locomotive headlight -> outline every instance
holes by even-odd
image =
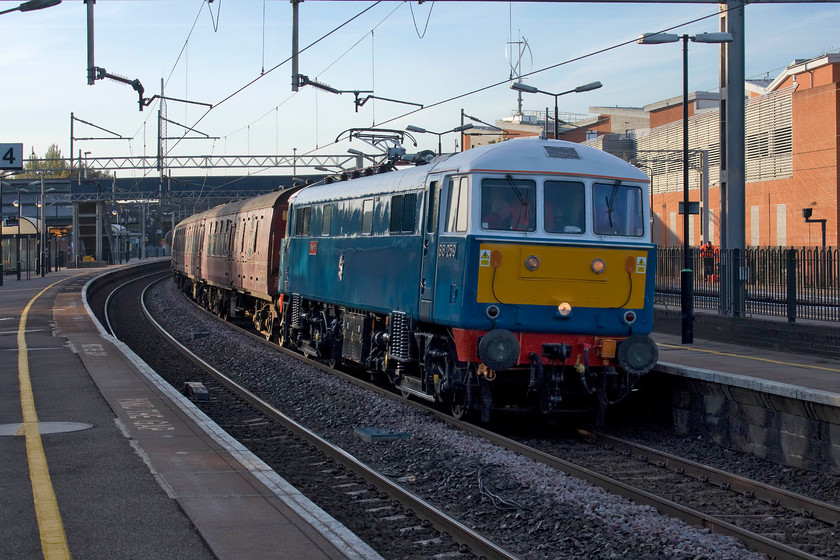
[[[533,271],[537,269],[540,265],[540,261],[538,257],[534,255],[530,255],[532,256],[527,257],[525,261],[525,265],[529,270]]]
[[[561,302],[557,308],[558,312],[561,317],[566,317],[570,315],[572,310],[571,304],[567,302]]]
[[[604,260],[600,258],[597,258],[592,261],[591,265],[591,269],[597,274],[601,273],[605,270],[606,264]]]

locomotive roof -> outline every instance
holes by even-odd
[[[649,178],[641,170],[619,158],[601,150],[572,142],[534,138],[522,138],[479,147],[455,154],[447,158],[438,158],[429,164],[394,172],[324,185],[316,185],[305,188],[293,196],[294,203],[310,203],[365,194],[385,194],[389,192],[400,191],[412,186],[422,187],[428,175],[439,173],[462,173],[466,172],[528,174],[554,174],[636,182],[649,182]]]

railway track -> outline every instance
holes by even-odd
[[[283,413],[206,362],[169,334],[165,328],[151,316],[140,295],[139,302],[146,318],[161,336],[182,354],[190,358],[193,367],[179,368],[180,376],[163,375],[175,388],[207,389],[213,400],[196,403],[224,429],[247,447],[258,450],[257,454],[286,479],[320,505],[327,501],[325,508],[387,558],[477,558],[516,559],[520,558],[413,494]],[[129,309],[122,292],[135,293],[134,283],[151,285],[161,275],[149,275],[118,285],[106,298],[104,313],[105,322],[114,335],[131,346],[127,338],[135,338],[138,332],[135,323],[130,332],[119,325],[120,321],[108,312],[109,305],[119,307],[121,318]],[[165,352],[165,346],[154,343],[159,353]],[[179,362],[178,358],[168,358],[169,362]],[[282,457],[277,457],[277,450],[282,450]],[[403,538],[393,540],[394,534]]]
[[[551,442],[516,441],[476,426],[459,422],[435,411],[425,410],[424,414],[431,414],[459,430],[469,432],[533,460],[608,489],[637,503],[650,505],[662,512],[723,534],[734,536],[754,549],[775,558],[836,558],[830,547],[821,546],[820,542],[836,543],[837,508],[829,504],[812,503],[792,494],[740,478],[725,478],[727,474],[694,464],[602,434],[594,436],[600,450],[598,460],[593,460],[590,445],[577,441],[570,446],[588,450],[574,455],[589,456],[589,463],[561,459],[558,455],[569,456],[568,448],[556,449]],[[340,475],[348,478],[346,490],[353,495],[363,496],[365,485],[374,495],[386,492],[365,476],[349,468]],[[245,427],[252,430],[250,438],[270,447],[285,439],[280,436],[264,436],[269,413],[263,410],[259,416],[244,423]],[[718,504],[724,512],[710,512],[680,504],[687,494],[708,495],[706,486],[722,493],[706,500]],[[492,557],[497,557],[494,552],[462,539],[460,545],[449,545],[449,554],[468,549]],[[438,525],[420,522],[414,525],[410,523],[397,529],[397,534],[408,534]],[[393,394],[355,379],[354,383],[365,385],[367,391],[373,390],[397,399]],[[666,470],[673,479],[669,490],[663,490],[663,474]],[[410,477],[383,476],[384,481],[398,488],[392,479],[404,477],[403,486]],[[726,507],[727,499],[738,505],[745,501],[752,502],[749,506]],[[392,507],[403,508],[407,506],[389,495]],[[754,522],[761,519],[777,520],[771,527]],[[433,537],[417,539],[427,547],[434,541]],[[258,335],[248,335],[261,344],[266,342]],[[328,465],[337,464],[338,459],[330,456]],[[628,458],[633,458],[633,467],[628,467]],[[218,389],[211,385],[211,393],[215,395]],[[383,507],[372,502],[373,510]],[[795,516],[790,512],[805,512]],[[741,511],[733,517],[732,511]]]

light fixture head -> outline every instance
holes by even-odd
[[[597,82],[593,82],[579,86],[575,88],[575,92],[579,93],[580,92],[584,92],[593,90],[598,89],[602,87],[602,83],[599,81],[595,81]]]
[[[693,35],[689,37],[690,41],[701,43],[725,43],[732,42],[733,38],[731,34],[722,32],[704,32],[704,33]]]
[[[533,86],[530,86],[521,82],[513,82],[510,87],[515,90],[530,93],[537,93],[539,89]]]
[[[419,133],[424,133],[429,132],[425,129],[413,125],[409,125],[405,127],[407,131]]]
[[[636,42],[639,44],[658,44],[679,42],[681,35],[664,33],[644,33],[638,37]]]

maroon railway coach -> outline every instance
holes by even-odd
[[[288,199],[298,188],[292,188],[216,207],[188,218],[177,225],[173,236],[172,265],[176,281],[182,289],[191,293],[195,300],[221,317],[251,315],[260,331],[271,332],[277,317],[278,281],[281,242],[286,230]]]

